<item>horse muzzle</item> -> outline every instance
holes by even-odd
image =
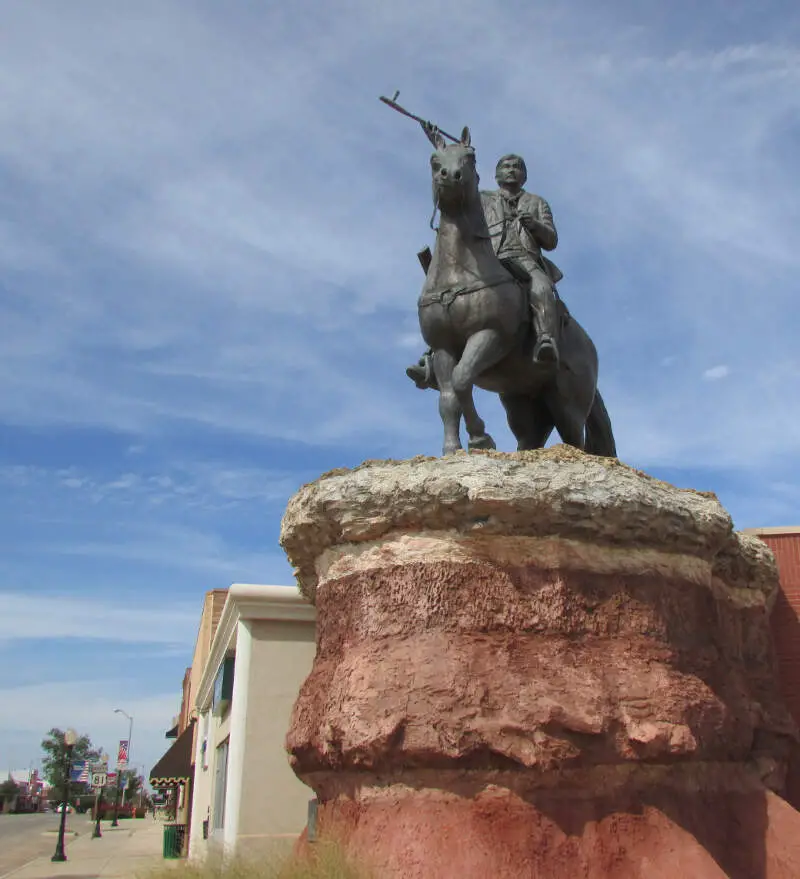
[[[463,180],[454,180],[451,178],[441,178],[435,180],[433,189],[436,201],[439,205],[460,204],[464,202],[466,195],[466,190]]]

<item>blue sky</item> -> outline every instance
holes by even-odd
[[[800,215],[800,10],[791,3],[679,2],[560,3],[429,0],[218,4],[142,0],[135,4],[6,0],[0,15],[0,705],[0,766],[27,767],[50,725],[73,725],[110,750],[128,728],[115,706],[135,715],[133,761],[147,768],[159,757],[193,645],[204,591],[237,582],[290,583],[290,572],[277,542],[281,511],[293,490],[326,469],[371,458],[437,454],[442,440],[435,395],[416,391],[403,370],[422,350],[414,309],[422,278],[415,252],[430,242],[429,146],[419,129],[377,101],[400,88],[402,102],[452,132],[469,123],[484,185],[491,185],[495,159],[511,150],[527,158],[530,189],[550,200],[561,237],[555,259],[566,275],[559,291],[598,344],[602,387],[624,461],[676,483],[716,491],[740,527],[800,524],[798,294]],[[497,402],[482,394],[478,403],[502,449],[514,447]]]

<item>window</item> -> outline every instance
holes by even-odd
[[[214,784],[213,815],[213,827],[215,830],[224,828],[225,797],[227,782],[229,740],[227,739],[217,747],[216,752]]]
[[[229,708],[232,697],[235,657],[231,656],[224,659],[219,668],[215,681],[212,696],[212,713],[217,717],[222,716]]]

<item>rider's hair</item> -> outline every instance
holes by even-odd
[[[495,175],[503,162],[510,159],[514,159],[519,161],[524,176],[523,185],[527,178],[527,168],[524,159],[520,156],[516,154],[506,154],[499,159],[496,165]]]

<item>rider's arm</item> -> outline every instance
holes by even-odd
[[[549,204],[539,196],[537,203],[536,215],[528,220],[526,226],[541,248],[548,251],[554,250],[558,242],[558,237]]]

